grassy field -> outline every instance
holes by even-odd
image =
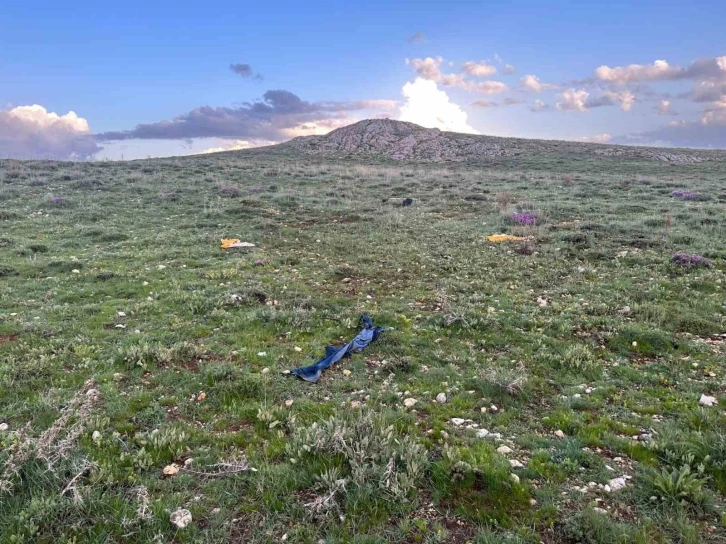
[[[723,410],[726,363],[726,170],[721,162],[687,165],[547,155],[497,160],[485,165],[410,165],[288,156],[281,152],[253,152],[120,163],[0,162],[0,424],[0,533],[2,542],[95,542],[500,543],[726,542],[726,417]],[[345,342],[356,334],[361,313],[393,328],[365,351],[326,370],[318,384],[306,383],[282,372],[317,360],[328,344]],[[256,244],[253,249],[222,251],[219,240],[230,236]],[[671,262],[679,251],[704,256],[711,263],[686,266]],[[182,507],[193,517],[184,529],[171,524],[169,516]],[[492,244],[487,235],[512,233],[526,240]],[[534,225],[513,225],[510,214],[532,213]],[[684,201],[670,195],[681,188],[709,199]],[[711,407],[698,404],[703,394],[717,398]],[[398,205],[406,196],[415,200],[411,208]]]

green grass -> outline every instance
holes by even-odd
[[[0,540],[9,542],[208,541],[287,542],[715,542],[725,539],[726,421],[722,408],[698,406],[702,393],[723,400],[726,365],[726,176],[720,162],[677,166],[657,162],[546,155],[500,159],[484,165],[420,165],[299,157],[274,150],[119,163],[0,162],[0,421],[9,427],[0,437]],[[365,351],[330,368],[315,386],[281,373],[319,358],[326,345],[353,337],[362,312],[394,329]],[[680,269],[669,261],[678,250],[711,258],[712,267]],[[506,216],[518,210],[537,212],[535,227],[513,227]],[[257,245],[249,251],[221,251],[219,239],[232,236]],[[189,509],[194,521],[183,530],[172,526],[168,516],[179,507]],[[711,196],[708,201],[686,202],[669,198],[678,187]],[[492,244],[485,237],[498,232],[526,236],[526,242]],[[618,476],[630,476],[626,489],[609,493],[602,488]],[[225,470],[221,463],[245,462],[257,471]],[[502,438],[478,438],[472,424]],[[161,471],[172,462],[182,470],[168,477]],[[405,196],[415,199],[411,208],[397,206]],[[457,427],[451,418],[472,420]],[[443,391],[446,404],[433,400]]]

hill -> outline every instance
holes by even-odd
[[[464,161],[474,162],[500,157],[552,153],[574,156],[589,155],[630,159],[646,159],[685,164],[707,161],[726,161],[726,151],[683,150],[572,142],[507,138],[446,132],[436,129],[428,129],[412,123],[385,119],[372,119],[358,122],[332,131],[326,135],[299,137],[280,145],[308,154],[330,156],[354,156],[358,155],[379,156],[399,161],[433,162]]]

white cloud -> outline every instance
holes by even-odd
[[[659,101],[657,105],[653,108],[658,115],[677,115],[677,113],[672,109],[672,105],[671,101],[663,99]]]
[[[713,109],[705,111],[701,119],[701,123],[704,125],[721,125],[726,126],[726,95],[713,104]]]
[[[444,87],[456,87],[471,92],[477,92],[481,94],[496,94],[504,92],[508,90],[507,85],[501,82],[495,81],[491,81],[477,82],[467,79],[466,74],[442,74],[441,70],[441,66],[444,60],[441,56],[436,57],[429,57],[422,59],[417,58],[413,59],[406,59],[406,63],[412,67],[420,78],[438,83]],[[487,65],[483,62],[479,63],[468,62],[463,66],[467,74],[481,76],[490,69],[496,71],[496,68]]]
[[[418,76],[426,80],[439,81],[441,77],[440,67],[444,59],[439,56],[437,57],[427,57],[423,59],[416,58],[411,60],[406,59],[406,63],[411,65],[416,72]]]
[[[520,80],[523,86],[532,91],[539,93],[545,90],[556,89],[557,85],[542,83],[536,75],[526,75]]]
[[[500,104],[496,102],[485,100],[478,100],[471,103],[470,106],[483,108],[496,107]]]
[[[593,143],[602,143],[600,144],[608,143],[612,140],[612,136],[607,133],[602,133],[593,136],[585,137],[578,138],[579,141]]]
[[[504,73],[509,75],[514,74],[516,70],[515,69],[513,65],[507,64],[504,68]]]
[[[623,111],[630,111],[636,99],[635,95],[626,89],[622,91],[615,91],[607,90],[603,91],[603,95],[612,103],[619,105]],[[605,106],[605,103],[601,104]]]
[[[415,82],[408,82],[403,86],[402,91],[405,101],[404,105],[400,109],[399,120],[411,122],[429,128],[437,128],[447,131],[478,134],[476,130],[467,123],[467,113],[458,105],[451,102],[446,92],[439,90],[436,83],[422,78],[416,78]]]
[[[556,105],[559,110],[573,110],[583,112],[587,110],[587,101],[590,95],[586,90],[582,89],[578,90],[574,89],[570,89],[560,93],[561,101],[556,103]]]
[[[533,104],[530,108],[531,111],[536,113],[544,111],[550,109],[549,105],[544,102],[543,101],[538,99],[539,100],[535,100]]]
[[[463,67],[463,71],[471,75],[478,77],[489,77],[497,72],[497,68],[486,63],[486,61],[481,61],[478,63],[473,61],[469,61],[464,63]]]
[[[664,60],[657,60],[651,65],[632,64],[624,67],[611,67],[604,65],[596,69],[596,78],[607,82],[623,84],[634,82],[691,79],[723,79],[726,75],[726,56],[700,59],[693,62],[687,67],[673,66]]]
[[[48,112],[43,106],[37,105],[20,106],[7,110],[0,110],[0,158],[8,157],[28,159],[62,159],[81,160],[88,159],[100,149],[91,135],[87,120],[71,111],[61,116],[54,112]]]
[[[596,71],[597,78],[603,81],[618,83],[625,83],[637,81],[650,81],[666,79],[671,79],[677,76],[680,69],[677,67],[671,67],[666,60],[657,60],[651,65],[646,65],[632,64],[626,67],[619,67],[611,68],[605,65],[599,67]]]
[[[237,150],[249,149],[251,148],[274,144],[275,142],[260,140],[229,140],[219,139],[219,146],[207,148],[191,154],[203,154]]]
[[[471,88],[479,93],[488,95],[497,94],[505,92],[509,90],[507,85],[501,82],[497,81],[486,81],[477,83]]]

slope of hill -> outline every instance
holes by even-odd
[[[270,149],[126,162],[0,161],[0,542],[196,542],[336,544],[477,544],[726,542],[726,304],[726,186],[721,162],[684,164],[551,153],[473,163],[401,163],[371,155],[339,158]],[[328,344],[343,344],[355,336],[363,312],[390,330],[361,352],[332,365],[315,385],[282,373],[320,359]],[[221,238],[237,238],[255,246],[222,250]],[[383,124],[394,130],[420,130],[401,124]]]
[[[335,130],[323,136],[309,136],[296,138],[281,145],[309,154],[334,155],[374,155],[386,157],[394,160],[422,162],[477,161],[493,158],[541,153],[560,153],[576,155],[586,154],[615,157],[657,160],[684,164],[715,160],[723,161],[726,157],[726,152],[718,151],[655,148],[549,140],[531,140],[445,132],[438,129],[428,129],[412,123],[385,119],[374,119],[361,121]]]

